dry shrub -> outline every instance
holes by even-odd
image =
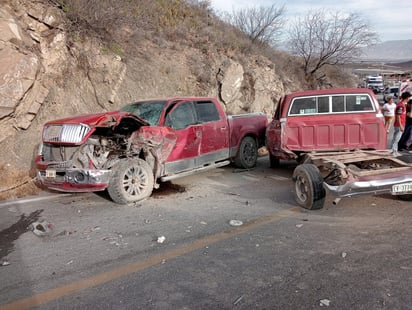
[[[118,44],[121,49],[126,51],[132,50],[140,40],[165,40],[177,42],[183,46],[195,47],[203,50],[207,49],[249,51],[250,47],[250,39],[237,29],[223,21],[214,14],[209,1],[161,0],[120,1],[116,0],[54,0],[65,13],[69,21],[68,28],[73,40],[78,40],[84,36],[94,34],[98,37],[105,40],[109,45]]]

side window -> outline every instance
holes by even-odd
[[[214,102],[210,101],[201,101],[196,103],[196,106],[195,104],[198,120],[201,122],[205,122],[216,121],[220,120],[219,112],[218,111]]]
[[[344,96],[332,96],[332,112],[343,112],[345,111],[345,107]]]
[[[173,128],[177,130],[186,128],[187,127],[197,123],[195,113],[192,102],[185,102],[180,104],[172,111],[172,112],[168,114],[165,121],[165,125]]]
[[[373,107],[370,99],[369,96],[363,95],[350,95],[346,96],[346,110],[347,112],[356,111],[372,111]]]
[[[324,96],[322,97],[318,97],[318,113],[329,113],[329,98],[328,96]]]
[[[292,106],[291,106],[289,115],[297,115],[312,114],[317,112],[316,103],[316,98],[314,97],[308,97],[304,98],[297,98],[292,102]]]

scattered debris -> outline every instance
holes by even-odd
[[[84,234],[88,234],[92,232],[97,231],[101,229],[99,226],[95,226],[84,230],[83,233]],[[72,234],[72,232],[68,232],[68,234]],[[75,230],[74,232],[76,232]]]
[[[11,207],[7,210],[10,212],[17,213],[17,211],[16,207]]]
[[[341,258],[345,258],[347,255],[347,253],[346,252],[342,252],[341,256],[343,257]]]
[[[32,223],[32,230],[35,235],[40,236],[44,236],[48,235],[52,232],[53,226],[52,224],[45,221],[41,221],[43,222],[36,222]]]
[[[242,295],[236,299],[233,303],[233,305],[237,305],[243,298],[243,295]]]
[[[296,224],[297,229],[298,228],[300,228],[304,225],[302,224]]]
[[[200,224],[205,225],[207,225],[207,222],[203,221],[201,221]]]
[[[243,224],[243,222],[239,220],[230,220],[229,223],[229,225],[237,227],[235,226],[242,226]]]
[[[122,234],[118,233],[117,232],[117,236],[107,236],[102,238],[102,240],[106,241],[110,241],[109,244],[112,244],[117,246],[118,247],[124,248],[129,244],[126,242],[124,242]]]
[[[324,306],[329,307],[330,303],[330,300],[326,299],[322,299],[321,301],[320,299],[320,306],[322,307]]]
[[[66,265],[69,265],[73,263],[73,260],[71,260],[67,262]]]
[[[239,194],[230,192],[228,193],[224,193],[227,195],[240,196]]]
[[[165,236],[161,236],[157,238],[157,243],[162,244],[166,239],[166,237]]]
[[[0,266],[6,266],[10,265],[10,262],[5,260],[1,262]]]

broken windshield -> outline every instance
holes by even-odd
[[[167,101],[142,101],[140,102],[132,103],[120,109],[120,111],[127,112],[134,114],[145,120],[152,126],[158,125],[161,113]]]

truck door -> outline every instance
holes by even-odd
[[[200,148],[202,137],[202,125],[197,124],[196,113],[194,107],[193,102],[181,102],[176,104],[166,116],[165,121],[165,125],[174,129],[177,136],[177,140],[175,146],[166,160],[166,167],[167,173],[182,171],[196,166],[196,159],[200,153]]]
[[[229,126],[226,118],[222,119],[221,115],[220,115],[215,102],[209,100],[195,101],[195,105],[198,121],[202,128],[201,152],[199,160],[199,164],[203,164],[217,161],[229,158]]]

